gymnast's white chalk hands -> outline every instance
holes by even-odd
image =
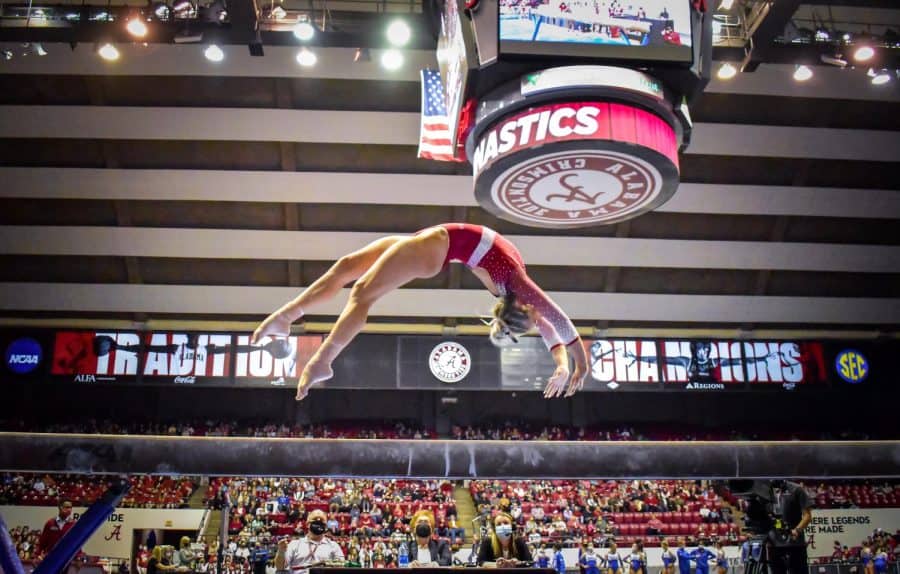
[[[549,380],[545,388],[544,395],[545,398],[553,398],[563,396],[563,394],[566,389],[566,385],[569,379],[569,371],[567,367],[563,366],[558,366]]]

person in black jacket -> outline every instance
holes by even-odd
[[[477,561],[479,566],[487,562],[495,562],[498,568],[517,567],[533,560],[530,552],[524,539],[514,534],[513,518],[508,514],[503,512],[498,512],[491,521],[491,530],[489,536],[483,540],[480,547]]]
[[[450,566],[452,561],[452,554],[447,540],[434,538],[434,527],[435,519],[431,511],[421,510],[414,514],[410,523],[415,533],[415,538],[409,550],[409,559],[411,567],[425,567]]]

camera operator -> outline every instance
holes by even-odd
[[[779,480],[772,483],[776,493],[776,498],[774,510],[776,515],[780,515],[782,522],[782,528],[788,530],[788,544],[772,544],[770,548],[770,566],[772,574],[808,574],[808,558],[804,530],[811,521],[812,501],[803,486],[792,482]]]

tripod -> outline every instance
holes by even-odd
[[[744,574],[768,574],[769,558],[769,546],[766,536],[754,536],[749,539],[749,543],[750,547],[745,566]]]

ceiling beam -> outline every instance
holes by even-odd
[[[132,140],[313,142],[317,143],[415,146],[419,137],[419,113],[308,110],[174,107],[54,106],[9,105],[0,107],[0,138],[62,138]],[[699,123],[694,126],[691,145],[686,154],[897,162],[900,142],[900,132],[822,128]]]
[[[851,273],[900,273],[900,246],[820,244],[788,242],[715,241],[613,237],[535,236],[508,235],[529,265],[603,267],[754,270],[760,269]],[[159,228],[134,227],[16,226],[0,226],[0,255],[84,256],[333,261],[381,237],[382,233],[356,232]]]
[[[478,205],[473,196],[471,176],[318,172],[308,172],[114,169],[33,167],[0,167],[1,198],[249,202],[307,204],[357,204],[453,206],[470,207]],[[675,213],[900,219],[900,194],[895,190],[681,183],[674,197],[654,211],[666,213]]]
[[[851,324],[900,325],[900,299],[872,298],[768,297],[741,296],[549,292],[551,296],[573,320],[644,321],[698,323],[771,323],[787,325]],[[0,311],[27,312],[32,311],[51,312],[57,315],[73,312],[118,313],[146,312],[150,315],[165,314],[266,315],[297,294],[296,288],[284,287],[193,285],[159,285],[23,283],[0,283]],[[401,289],[387,295],[373,306],[370,316],[409,317],[434,317],[437,308],[443,316],[476,318],[491,309],[494,298],[485,290]],[[336,298],[315,311],[317,315],[338,315],[350,291],[345,288]]]

